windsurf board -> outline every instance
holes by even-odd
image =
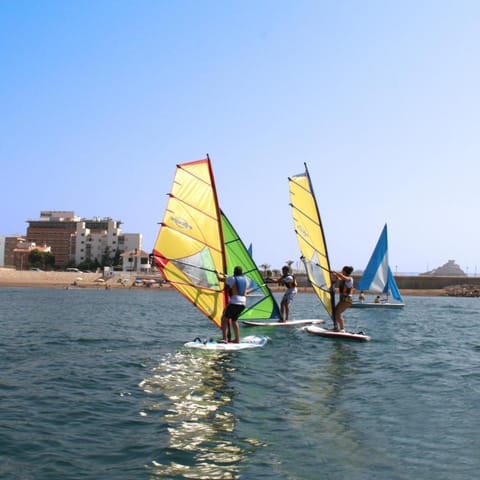
[[[319,319],[301,319],[299,320],[290,320],[285,322],[279,321],[272,322],[258,321],[251,321],[243,320],[242,323],[246,326],[251,326],[274,327],[280,327],[299,326],[311,324],[322,324],[326,321]]]
[[[268,336],[251,335],[241,338],[239,343],[225,343],[212,339],[204,340],[197,338],[193,341],[185,343],[184,346],[188,348],[192,348],[206,350],[233,351],[254,348],[264,347],[268,341]]]
[[[403,303],[398,303],[380,302],[382,303],[366,302],[362,303],[358,302],[353,302],[351,305],[352,308],[386,308],[397,309],[402,308],[406,305]]]
[[[341,332],[323,328],[313,325],[304,327],[304,330],[312,334],[318,335],[324,337],[340,339],[347,340],[370,341],[371,337],[367,335],[362,332],[355,333],[351,332]]]

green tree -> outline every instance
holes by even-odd
[[[47,270],[53,270],[55,267],[55,256],[50,252],[45,252],[43,253],[44,265]]]
[[[55,265],[55,259],[54,255],[50,252],[41,252],[36,248],[29,253],[28,258],[28,263],[30,268],[53,269]]]
[[[42,254],[38,249],[31,250],[28,256],[28,263],[31,268],[39,268],[43,269],[44,267],[44,258]]]
[[[111,251],[109,246],[108,245],[105,249],[101,259],[101,265],[102,267],[107,266],[112,266],[112,258]]]
[[[83,271],[90,271],[95,272],[100,266],[100,264],[96,258],[94,259],[87,259],[79,264],[78,268]]]
[[[122,253],[117,247],[117,249],[113,258],[113,264],[114,266],[118,266],[121,265],[121,253]]]

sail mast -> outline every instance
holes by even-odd
[[[220,237],[222,248],[221,252],[222,262],[222,268],[219,272],[226,274],[227,272],[227,266],[226,253],[222,221],[222,217],[221,210],[219,204],[215,180],[212,167],[210,158],[208,152],[206,156],[208,165],[215,202],[216,209],[218,222],[218,229]],[[223,297],[224,305],[226,306],[228,302],[228,293],[227,288],[223,288]]]

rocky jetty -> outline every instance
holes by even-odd
[[[420,275],[433,276],[466,276],[465,272],[461,269],[459,265],[455,263],[455,260],[448,260],[448,262],[441,266],[431,271],[420,274]]]
[[[469,297],[480,297],[480,288],[475,285],[465,284],[462,285],[453,285],[445,288],[445,291],[448,296]]]

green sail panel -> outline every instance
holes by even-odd
[[[241,266],[245,275],[250,278],[252,282],[247,299],[247,308],[244,310],[239,318],[243,320],[262,319],[280,319],[280,312],[279,307],[270,289],[265,283],[263,278],[249,252],[225,214],[222,211],[222,227],[223,231],[225,248],[227,269],[227,275],[233,275],[234,266]]]

